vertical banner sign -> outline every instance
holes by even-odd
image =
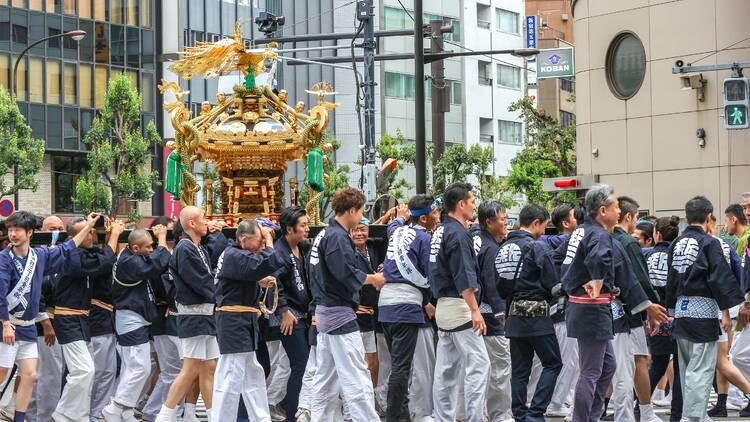
[[[526,16],[526,48],[537,48],[536,20],[536,16]],[[534,62],[536,59],[532,58],[527,61],[530,62]]]

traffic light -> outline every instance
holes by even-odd
[[[732,77],[724,80],[724,123],[726,129],[746,129],[750,127],[750,122],[748,118],[748,112],[750,109],[750,87],[748,83],[748,79],[743,77]]]

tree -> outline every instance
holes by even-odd
[[[518,111],[526,127],[528,138],[522,150],[512,159],[509,174],[505,180],[508,191],[515,193],[523,193],[530,202],[548,206],[552,206],[564,202],[578,202],[574,192],[562,192],[550,193],[542,191],[542,178],[571,176],[576,174],[576,157],[575,153],[576,139],[576,132],[574,123],[563,128],[557,119],[534,107],[530,99],[526,97],[510,104],[509,111]]]
[[[147,201],[154,195],[152,188],[160,184],[158,172],[151,169],[151,151],[154,145],[161,145],[162,141],[154,123],[150,122],[145,129],[145,136],[141,134],[140,116],[142,103],[140,94],[131,85],[130,79],[122,73],[109,82],[103,108],[83,140],[90,150],[88,156],[89,170],[85,177],[80,179],[76,186],[75,201],[84,213],[96,210],[105,212],[113,216],[117,214],[122,203],[128,201]],[[129,210],[128,217],[131,221],[136,221],[140,218],[137,208]]]
[[[0,197],[16,194],[20,189],[36,191],[39,185],[36,175],[42,166],[45,149],[45,141],[31,138],[32,130],[26,123],[24,116],[20,112],[16,102],[5,89],[0,89]],[[17,168],[17,179],[13,181],[14,168]]]
[[[405,164],[414,164],[416,153],[416,149],[414,144],[407,144],[401,131],[397,129],[396,136],[391,136],[389,133],[382,136],[376,146],[376,152],[381,161],[381,165],[391,158],[397,161],[397,169],[388,175],[386,180],[378,186],[378,195],[389,194],[393,195],[396,199],[403,199],[405,196],[405,191],[413,188],[412,184],[402,177],[398,177],[399,172],[404,168]]]

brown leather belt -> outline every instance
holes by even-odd
[[[113,305],[109,304],[98,299],[91,299],[91,304],[100,308],[106,310],[110,312],[113,312]]]
[[[260,309],[254,307],[241,305],[224,305],[226,306],[216,307],[216,311],[222,312],[241,313],[255,313],[259,318],[262,314]]]
[[[56,316],[89,316],[89,311],[87,310],[68,308],[64,307],[56,306],[54,312]]]

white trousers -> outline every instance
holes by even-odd
[[[84,422],[90,418],[92,389],[94,380],[95,366],[90,348],[83,340],[61,345],[64,361],[68,371],[65,385],[53,416],[53,420],[57,422]]]
[[[434,408],[432,392],[436,357],[435,356],[434,330],[430,327],[423,327],[418,330],[418,334],[416,346],[412,363],[412,370],[409,388],[409,408],[411,415],[415,418],[432,416]]]
[[[503,336],[485,336],[484,340],[490,363],[490,369],[487,393],[487,413],[490,422],[502,422],[514,419],[513,418],[511,407],[512,402],[511,391],[511,361],[509,343],[509,339]]]
[[[94,376],[93,389],[91,393],[91,415],[92,421],[99,420],[103,409],[108,403],[114,392],[117,366],[116,347],[116,339],[114,333],[109,335],[93,336],[90,344],[92,357],[94,362],[95,372]]]
[[[32,400],[29,405],[26,417],[29,422],[38,422],[50,421],[56,405],[60,398],[62,387],[63,359],[61,346],[56,341],[51,348],[45,344],[43,337],[38,337],[37,342],[39,358],[37,369],[37,374],[32,395]]]
[[[439,341],[437,345],[435,375],[433,388],[434,412],[435,422],[454,422],[456,418],[458,380],[461,367],[465,370],[464,395],[466,410],[466,422],[484,422],[485,404],[490,365],[486,347],[481,336],[477,336],[470,328],[459,332],[438,332]]]
[[[576,340],[571,338],[567,337],[567,330],[565,321],[554,324],[556,336],[559,344],[563,366],[559,375],[552,399],[548,408],[550,410],[561,410],[566,402],[571,403],[579,373],[578,362],[578,345]]]
[[[313,381],[317,367],[317,346],[311,346],[308,359],[302,381],[302,388],[300,392],[298,408],[309,411],[311,408],[311,404],[313,385]]]
[[[332,422],[338,402],[339,392],[343,395],[351,420],[359,422],[379,422],[380,419],[375,411],[373,389],[370,375],[364,359],[364,347],[360,333],[356,331],[348,334],[332,335],[319,333],[317,337],[317,368],[313,381],[313,391],[311,411],[311,422]]]
[[[378,403],[380,403],[382,409],[385,410],[387,405],[388,382],[391,371],[391,359],[384,333],[376,333],[376,342],[379,365],[378,370],[378,383],[375,389],[375,396]]]
[[[291,374],[290,362],[286,353],[280,340],[267,341],[266,344],[268,350],[270,362],[270,371],[269,375],[266,379],[266,386],[268,398],[268,403],[272,406],[276,405],[282,401],[286,395],[287,382]]]
[[[159,335],[161,336],[154,336],[153,344],[156,352],[159,365],[159,376],[156,384],[143,410],[144,419],[154,420],[165,400],[170,386],[179,373],[182,365],[179,356],[179,339],[175,336]]]
[[[632,343],[630,336],[630,332],[614,334],[613,347],[617,364],[615,373],[612,380],[613,392],[611,399],[614,409],[614,420],[620,422],[632,422],[635,420],[634,413],[634,397],[633,393],[634,383],[635,364]]]
[[[117,383],[116,390],[114,397],[115,402],[126,407],[132,408],[136,406],[151,372],[150,344],[146,343],[141,345],[131,346],[120,346],[119,349],[122,364],[119,379]]]
[[[213,392],[213,402],[210,421],[236,421],[240,397],[243,399],[250,420],[256,422],[271,422],[265,383],[261,381],[265,375],[262,366],[258,363],[255,352],[224,354],[219,356],[215,374]]]

